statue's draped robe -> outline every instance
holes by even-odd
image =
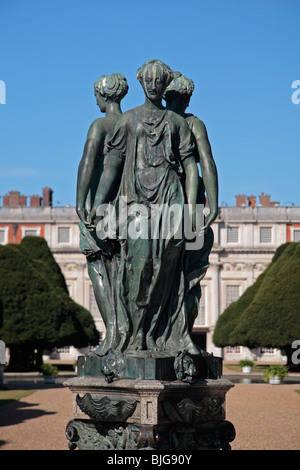
[[[181,117],[167,110],[161,111],[155,116],[148,114],[144,107],[140,107],[123,114],[116,126],[114,135],[109,145],[109,149],[125,161],[116,204],[119,220],[121,243],[120,263],[118,277],[117,312],[119,329],[122,337],[121,348],[130,341],[129,347],[139,345],[142,337],[142,347],[149,350],[166,350],[173,353],[190,345],[191,341],[187,328],[188,324],[183,308],[184,290],[184,271],[183,267],[185,250],[184,227],[178,227],[178,222],[182,224],[185,202],[183,161],[187,158],[194,158],[194,147],[193,138],[188,126]],[[167,215],[171,215],[171,211],[163,211],[171,206],[175,207],[176,215],[169,224]],[[132,236],[135,228],[144,230],[139,237]],[[123,216],[125,208],[129,212],[125,225]],[[134,213],[140,208],[135,204],[142,205],[141,216]],[[168,222],[169,233],[163,232]]]
[[[88,266],[100,312],[102,304],[106,311],[111,310],[111,317],[107,325],[106,337],[99,352],[104,355],[110,348],[124,350],[141,348],[151,351],[165,351],[169,354],[176,354],[181,350],[194,351],[190,333],[197,313],[201,292],[199,282],[204,275],[208,266],[208,253],[205,249],[186,251],[186,241],[184,235],[184,205],[187,201],[185,191],[185,177],[183,163],[185,159],[195,158],[196,151],[193,136],[185,120],[170,110],[160,110],[155,116],[142,106],[123,114],[117,123],[111,140],[105,145],[104,166],[107,159],[112,158],[120,159],[123,166],[121,178],[117,183],[117,193],[112,203],[116,211],[118,223],[117,235],[120,252],[111,257],[104,254],[107,247],[97,239],[96,232],[88,232],[81,223],[81,249],[89,258]],[[201,198],[201,189],[197,203],[204,203]]]

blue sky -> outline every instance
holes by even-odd
[[[235,194],[257,195],[263,192],[271,195],[271,199],[285,205],[294,204],[300,206],[299,176],[300,172],[300,104],[292,103],[292,82],[300,79],[299,56],[300,32],[300,2],[296,0],[164,0],[147,2],[143,0],[112,1],[92,0],[2,0],[0,8],[0,78],[5,84],[6,102],[0,106],[0,196],[15,188],[25,195],[42,194],[42,186],[49,186],[54,190],[53,199],[54,205],[75,204],[77,171],[88,129],[92,121],[101,115],[93,94],[93,84],[99,75],[122,72],[129,82],[129,92],[122,102],[123,111],[142,104],[144,97],[140,84],[135,77],[136,70],[146,61],[156,57],[195,81],[195,89],[188,111],[198,116],[206,124],[219,174],[220,194],[219,205],[235,205]]]

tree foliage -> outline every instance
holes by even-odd
[[[271,347],[283,349],[291,345],[293,341],[300,338],[300,242],[289,242],[279,247],[276,251],[271,263],[263,273],[259,276],[254,284],[248,288],[238,300],[227,307],[217,322],[213,338],[214,344],[220,347],[242,345],[250,348],[261,347]]]
[[[12,352],[20,351],[27,355],[35,349],[40,350],[69,345],[77,347],[83,347],[89,344],[98,344],[99,336],[92,317],[89,312],[70,298],[64,278],[45,240],[40,237],[25,237],[20,245],[10,245],[0,246],[0,299],[2,306],[2,324],[0,330],[0,336]]]

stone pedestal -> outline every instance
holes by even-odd
[[[135,370],[142,377],[130,378],[125,376],[132,373],[132,361],[129,359],[129,365],[119,364],[113,377],[99,372],[99,365],[103,364],[98,356],[90,360],[86,359],[79,360],[79,376],[64,383],[72,392],[73,418],[67,425],[66,433],[70,449],[95,450],[187,450],[230,449],[230,442],[236,437],[233,425],[225,419],[225,395],[234,384],[220,377],[210,378],[202,378],[198,376],[191,378],[183,374],[180,381],[177,377],[167,380],[160,380],[159,376],[168,364],[170,377],[174,368],[170,366],[170,357],[164,364],[159,361],[141,361]],[[220,372],[218,367],[207,368],[216,374]],[[202,374],[207,373],[204,367]],[[203,363],[207,364],[207,357]],[[150,374],[151,378],[146,378]]]
[[[173,381],[177,379],[185,381],[192,381],[196,378],[203,379],[217,379],[222,377],[222,359],[207,353],[201,350],[201,354],[197,355],[191,355],[185,351],[179,352],[177,356],[160,353],[149,353],[140,350],[139,355],[135,354],[124,355],[115,349],[104,356],[92,355],[82,356],[78,357],[77,366],[79,377],[100,377],[105,378],[108,382],[123,378],[136,379]]]

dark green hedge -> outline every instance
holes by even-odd
[[[269,347],[284,348],[295,340],[300,338],[300,243],[291,242],[283,245],[277,249],[270,265],[258,278],[254,284],[248,288],[240,298],[229,306],[218,319],[213,337],[213,341],[216,346],[223,347],[229,345],[243,345],[250,348],[261,347]]]
[[[0,336],[7,346],[33,345],[37,349],[42,348],[46,349],[58,346],[73,345],[79,347],[83,347],[89,344],[98,344],[99,338],[92,316],[89,312],[70,298],[64,278],[45,240],[39,237],[26,237],[20,245],[10,245],[0,246],[0,300],[2,308],[2,322],[0,330]]]

